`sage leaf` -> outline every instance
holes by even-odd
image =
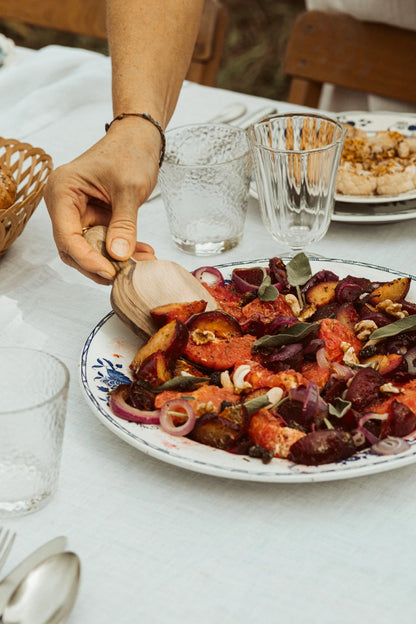
[[[319,323],[318,322],[310,323],[299,322],[287,328],[279,334],[273,335],[265,335],[254,342],[254,347],[269,348],[276,348],[285,345],[291,344],[302,341],[305,338],[312,332]]]
[[[249,417],[260,409],[269,405],[270,405],[270,401],[266,393],[262,395],[249,400],[244,403],[244,406],[247,410]]]
[[[343,399],[339,397],[336,397],[333,404],[329,403],[328,408],[329,414],[338,418],[342,418],[348,411],[351,407],[351,402]]]
[[[258,289],[258,297],[260,300],[265,302],[270,301],[274,301],[279,297],[279,292],[275,286],[271,284],[271,277],[268,275],[266,275]]]
[[[379,328],[372,333],[369,338],[372,340],[375,339],[381,339],[391,337],[403,333],[416,330],[416,315],[410,315],[387,325]]]
[[[151,389],[157,394],[169,390],[184,391],[196,389],[200,385],[204,383],[209,382],[210,378],[208,377],[203,377],[187,375],[179,375],[181,376],[176,376],[160,385]]]
[[[286,266],[287,276],[289,283],[293,286],[301,286],[305,284],[312,276],[312,271],[309,260],[305,254],[302,252],[293,257],[290,261]]]

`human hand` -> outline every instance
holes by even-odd
[[[137,260],[154,259],[154,250],[150,245],[136,241],[137,209],[150,195],[156,183],[159,166],[160,138],[156,129],[145,120],[125,119],[121,122],[113,124],[107,134],[97,143],[82,155],[71,162],[58,168],[50,175],[45,191],[45,201],[51,218],[55,242],[62,260],[96,282],[107,284],[115,277],[115,269],[110,261],[92,249],[82,235],[83,229],[97,225],[108,226],[106,245],[109,255],[117,260],[125,260],[131,257]]]

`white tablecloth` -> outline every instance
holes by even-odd
[[[80,593],[69,622],[94,624],[169,623],[193,624],[275,622],[319,624],[394,623],[408,624],[415,622],[416,512],[416,466],[351,480],[308,484],[262,484],[215,478],[174,467],[147,456],[117,438],[95,418],[82,393],[79,381],[79,358],[84,341],[95,324],[110,310],[109,288],[97,286],[60,262],[52,239],[49,219],[42,201],[22,235],[0,261],[0,344],[16,343],[42,348],[59,356],[70,369],[71,381],[60,485],[57,494],[42,511],[4,524],[17,530],[18,538],[7,565],[7,570],[46,539],[62,534],[69,537],[69,547],[80,555],[83,567]],[[103,135],[105,122],[111,119],[109,59],[90,52],[53,47],[25,55],[12,67],[0,70],[0,135],[26,140],[50,153],[56,166],[76,156]],[[416,220],[386,225],[332,224],[325,239],[312,249],[325,256],[360,260],[414,273]],[[170,126],[208,120],[230,102],[243,100],[252,112],[267,102],[258,98],[186,83]],[[153,245],[159,258],[172,259],[191,269],[207,262],[180,252],[172,245],[160,197],[141,207],[138,220],[139,238]],[[243,243],[230,252],[210,259],[211,263],[269,257],[283,252],[262,225],[256,200],[251,200]],[[277,103],[280,111],[289,110],[288,104]]]

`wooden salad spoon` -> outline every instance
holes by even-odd
[[[103,226],[95,226],[84,231],[84,237],[94,249],[110,260],[117,272],[112,288],[110,300],[112,308],[116,314],[133,332],[142,337],[152,335],[156,332],[157,327],[150,315],[150,310],[158,306],[171,303],[188,302],[202,299],[207,301],[207,311],[218,308],[216,301],[196,278],[182,266],[174,262],[165,260],[147,260],[138,262],[131,258],[126,261],[117,261],[110,257],[106,250],[105,242],[107,229]]]

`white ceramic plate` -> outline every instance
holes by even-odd
[[[193,471],[220,477],[251,481],[298,483],[344,479],[372,474],[397,468],[416,462],[416,440],[409,440],[412,446],[405,453],[388,457],[375,455],[368,451],[360,452],[345,461],[313,467],[295,464],[287,460],[275,459],[265,466],[260,460],[232,454],[197,443],[185,438],[171,436],[161,431],[160,427],[130,423],[113,415],[108,406],[108,391],[129,380],[129,364],[140,344],[139,340],[111,311],[94,328],[86,340],[81,357],[81,383],[87,401],[95,416],[116,435],[141,451],[165,462]],[[384,268],[357,262],[332,259],[325,260],[311,259],[312,270],[329,269],[343,277],[349,274],[366,277],[375,281],[386,281],[402,274]],[[252,266],[267,265],[267,260],[250,261],[218,266],[227,279],[235,266]],[[416,302],[416,282],[412,282],[408,298]]]
[[[379,131],[385,131],[390,130],[399,132],[404,135],[411,136],[416,134],[416,115],[409,114],[382,112],[370,112],[352,111],[337,114],[337,119],[343,123],[348,123],[370,134],[374,134]],[[357,203],[376,204],[403,201],[416,198],[416,189],[408,192],[395,195],[373,196],[351,196],[336,194],[336,201],[352,203]]]
[[[335,222],[378,224],[410,220],[416,218],[416,196],[415,199],[385,203],[368,203],[364,202],[359,203],[335,202],[334,211],[331,220]],[[252,182],[250,188],[250,194],[254,199],[258,200],[258,196],[255,182]]]
[[[336,222],[373,224],[376,223],[382,224],[410,220],[416,218],[416,199],[392,202],[385,204],[376,204],[337,202],[335,204],[332,221]]]

